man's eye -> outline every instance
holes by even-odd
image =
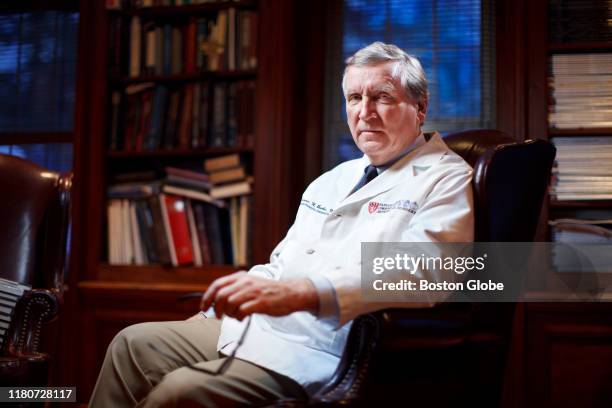
[[[352,94],[354,95],[350,95],[348,99],[351,102],[357,101],[361,100],[361,95],[360,95]]]

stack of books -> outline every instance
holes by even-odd
[[[109,199],[107,207],[108,223],[108,259],[110,264],[170,264],[174,266],[189,265],[201,266],[207,264],[231,264],[243,266],[250,263],[251,206],[251,180],[240,161],[238,154],[207,160],[203,163],[207,172],[171,167],[165,167],[165,178],[118,183],[110,186],[107,193]]]
[[[551,91],[551,103],[549,107],[549,123],[552,128],[585,128],[612,127],[612,53],[594,53],[592,54],[557,54],[552,56],[551,76],[548,78]]]
[[[554,137],[552,140],[557,149],[555,164],[552,170],[552,179],[550,192],[553,198],[559,200],[612,200],[612,137],[608,136],[600,137]]]
[[[252,178],[247,176],[244,166],[240,163],[240,156],[237,154],[233,154],[210,159],[204,160],[204,170],[208,176],[211,186],[209,190],[211,197],[218,199],[238,196],[251,193],[251,188]]]

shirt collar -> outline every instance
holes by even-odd
[[[430,139],[431,135],[427,134],[426,136],[422,131],[411,145],[410,145],[403,151],[399,155],[392,159],[379,166],[375,166],[379,175],[382,173],[398,161],[417,148],[426,143]]]

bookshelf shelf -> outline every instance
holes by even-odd
[[[569,129],[549,128],[548,132],[550,136],[577,136],[575,137],[589,136],[612,135],[612,127],[600,127],[598,128],[575,128]]]
[[[175,83],[199,81],[205,80],[254,79],[256,76],[256,70],[234,70],[232,71],[212,71],[187,74],[167,75],[154,75],[134,77],[129,77],[111,78],[111,84],[123,86],[131,84],[151,82],[160,83]]]
[[[550,200],[550,207],[554,209],[582,208],[612,208],[612,200],[578,200],[566,201]]]
[[[200,4],[177,6],[166,6],[144,7],[131,9],[117,10],[109,10],[110,15],[131,16],[137,15],[151,17],[161,17],[166,18],[171,17],[190,16],[209,13],[224,9],[234,8],[244,10],[257,10],[257,1],[218,1]]]
[[[218,155],[238,153],[241,154],[243,153],[248,154],[253,152],[253,148],[216,147],[218,148],[203,149],[184,149],[162,150],[140,151],[136,152],[132,151],[111,151],[107,152],[107,158],[115,160],[153,158],[195,157],[204,158]]]
[[[185,285],[194,284],[207,284],[222,276],[226,275],[245,268],[245,267],[230,265],[207,265],[200,267],[177,267],[157,265],[112,265],[105,263],[101,263],[98,268],[98,279],[105,281],[124,282],[139,283],[181,283]]]
[[[550,44],[548,49],[550,53],[577,52],[581,53],[603,51],[610,51],[612,48],[612,41],[597,41],[595,42],[583,42],[561,43],[554,43]]]

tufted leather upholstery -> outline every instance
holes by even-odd
[[[308,402],[288,401],[277,402],[275,406],[385,406],[446,407],[450,406],[493,407],[499,405],[514,311],[513,303],[486,304],[448,303],[439,305],[432,309],[389,309],[358,317],[354,322],[340,363],[330,382]],[[475,203],[475,241],[510,242],[533,241],[555,153],[554,147],[546,141],[538,140],[519,142],[496,130],[472,130],[448,135],[444,141],[474,168],[473,186]]]
[[[2,196],[0,203],[0,219],[2,223],[0,230],[0,276],[5,278],[32,286],[33,290],[26,292],[16,305],[9,332],[8,340],[0,351],[0,383],[14,385],[45,385],[47,381],[48,362],[49,356],[38,351],[42,326],[57,316],[63,293],[63,278],[67,261],[67,240],[69,220],[69,195],[72,183],[72,175],[63,176],[46,170],[28,161],[15,157],[0,154],[0,189]]]

